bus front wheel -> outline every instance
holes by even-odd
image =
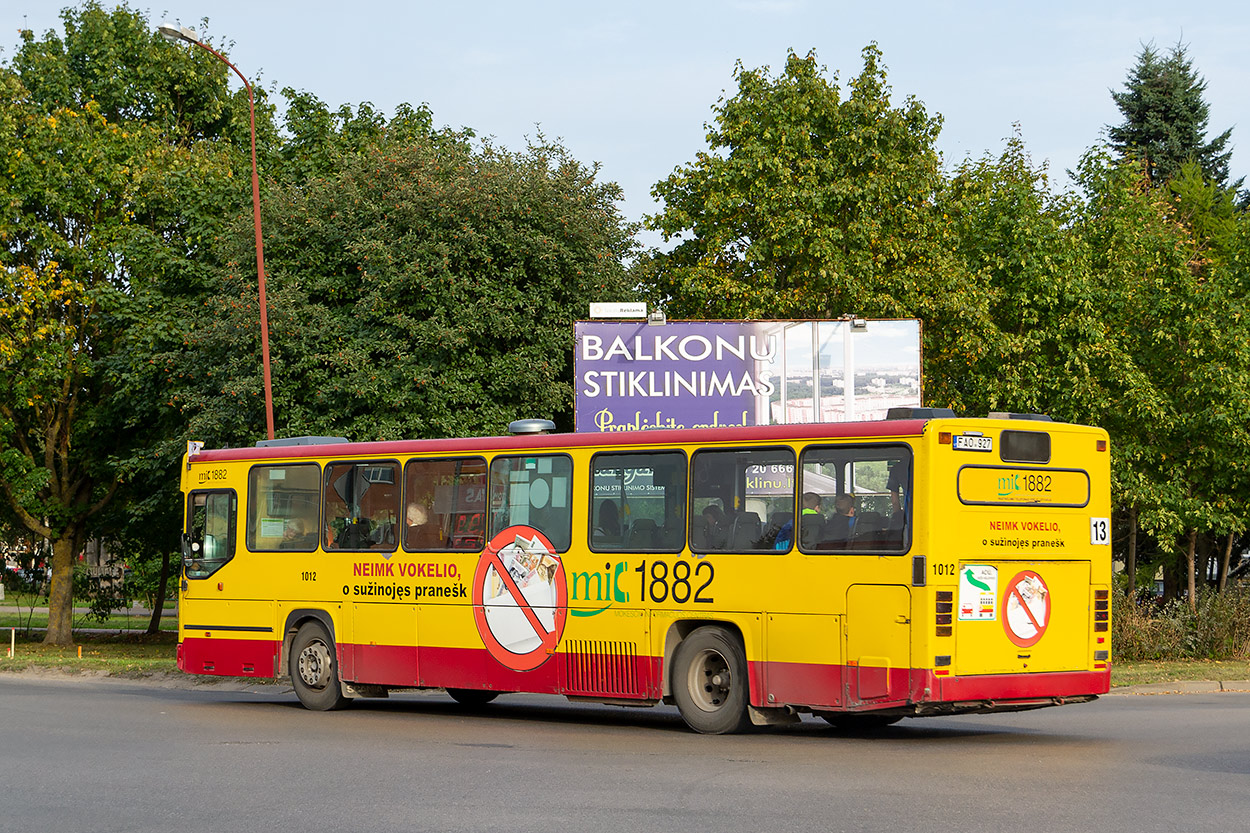
[[[481,707],[496,699],[498,692],[485,690],[448,688],[445,692],[456,702],[467,707]]]
[[[310,710],[326,711],[344,708],[350,701],[343,694],[338,671],[335,646],[324,626],[316,622],[307,622],[299,628],[292,642],[289,664],[292,683],[300,702]]]
[[[742,731],[749,724],[747,683],[748,679],[745,651],[736,637],[718,627],[703,627],[696,630],[680,643],[673,656],[672,692],[683,720],[695,731],[707,734],[724,734]]]

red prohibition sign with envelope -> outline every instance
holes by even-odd
[[[1039,574],[1031,570],[1020,571],[1007,583],[1003,599],[1002,621],[1007,636],[1012,643],[1023,648],[1031,647],[1042,639],[1049,624],[1051,613],[1051,600],[1049,588]]]
[[[488,652],[503,665],[517,671],[528,671],[539,667],[553,654],[562,636],[567,616],[568,602],[567,585],[562,563],[549,539],[542,533],[530,526],[519,525],[506,528],[492,538],[479,561],[472,584],[474,615],[479,633]]]

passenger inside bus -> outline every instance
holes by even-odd
[[[835,500],[835,512],[826,522],[822,537],[822,542],[831,544],[834,549],[847,547],[852,539],[857,521],[856,516],[856,501],[850,494],[841,494]]]
[[[280,548],[285,549],[312,549],[316,547],[316,533],[307,531],[304,520],[300,518],[291,518],[286,521]]]
[[[822,512],[822,499],[820,495],[814,492],[806,492],[803,497],[803,506],[800,518],[800,541],[804,548],[811,549],[823,538],[825,529],[826,521]]]
[[[598,516],[598,522],[594,530],[593,539],[595,544],[611,544],[620,543],[621,537],[621,529],[617,505],[613,500],[609,499],[604,501],[599,505]]]
[[[406,549],[415,550],[442,549],[444,545],[442,531],[438,524],[432,520],[430,511],[424,504],[413,502],[408,504],[405,514],[405,523],[404,544]]]
[[[720,507],[714,504],[710,504],[703,509],[701,515],[702,523],[698,531],[702,541],[702,549],[724,549],[728,542],[728,530],[725,525],[725,518],[724,513]]]
[[[770,544],[774,550],[785,551],[789,549],[793,542],[794,527],[792,513],[779,511],[770,515],[767,529],[764,536],[764,545]]]

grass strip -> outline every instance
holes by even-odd
[[[36,669],[58,670],[67,673],[94,673],[112,676],[136,677],[148,674],[177,671],[175,658],[177,638],[176,633],[107,635],[101,634],[75,634],[76,645],[72,647],[43,645],[40,635],[35,635],[35,641],[27,640],[18,632],[13,659],[9,658],[10,634],[4,631],[0,640],[0,673]]]
[[[1112,663],[1112,683],[1114,687],[1185,681],[1217,681],[1250,680],[1250,660],[1180,660],[1176,661],[1141,661]]]

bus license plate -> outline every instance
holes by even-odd
[[[986,436],[956,435],[953,438],[953,448],[956,450],[963,450],[989,452],[993,450],[993,442],[992,437]]]

